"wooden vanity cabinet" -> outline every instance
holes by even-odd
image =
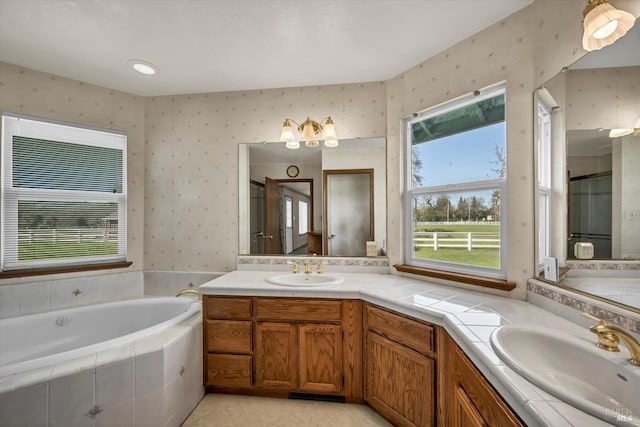
[[[205,301],[205,385],[215,391],[278,396],[285,396],[292,392],[344,396],[347,402],[362,402],[362,366],[361,359],[362,337],[362,302],[354,300],[249,297],[235,298],[206,296]],[[225,309],[231,305],[235,306],[236,310]]]
[[[378,413],[397,426],[431,426],[436,424],[435,403],[435,389],[436,385],[435,342],[436,329],[433,325],[404,316],[370,304],[365,304],[365,399]]]
[[[447,341],[447,373],[446,378],[448,417],[447,425],[453,427],[498,426],[504,427],[519,426],[525,426],[468,358],[456,343],[449,337]]]

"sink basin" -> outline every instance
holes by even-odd
[[[561,400],[596,417],[616,425],[625,426],[640,426],[640,368],[627,363],[628,355],[622,344],[620,353],[612,353],[595,347],[596,335],[593,336],[593,341],[569,335],[555,329],[509,325],[501,327],[494,331],[491,337],[491,344],[498,357],[508,366],[540,388]]]
[[[271,277],[266,279],[267,282],[276,285],[294,287],[313,287],[326,286],[338,284],[343,282],[343,279],[338,277],[321,274],[284,274]]]

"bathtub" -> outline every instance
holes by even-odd
[[[179,426],[203,395],[202,378],[202,323],[200,302],[190,297],[156,297],[93,305],[5,319],[0,320],[0,418],[4,425],[48,425],[52,427],[88,422],[92,425]]]

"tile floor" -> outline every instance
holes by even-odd
[[[182,427],[248,427],[257,426],[292,427],[333,427],[392,426],[366,405],[362,405],[300,400],[217,394],[207,394],[183,424]]]

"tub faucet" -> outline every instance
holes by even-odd
[[[201,300],[202,300],[202,295],[195,289],[183,289],[176,293],[176,297],[178,297],[187,294],[192,294],[197,295],[198,299]]]
[[[583,312],[584,316],[592,320],[597,320],[598,324],[594,325],[589,328],[591,332],[595,333],[598,337],[598,342],[597,347],[613,352],[620,352],[618,345],[621,339],[624,342],[630,354],[630,359],[627,361],[636,366],[640,366],[640,342],[633,337],[629,332],[618,326],[609,324],[605,321]]]

